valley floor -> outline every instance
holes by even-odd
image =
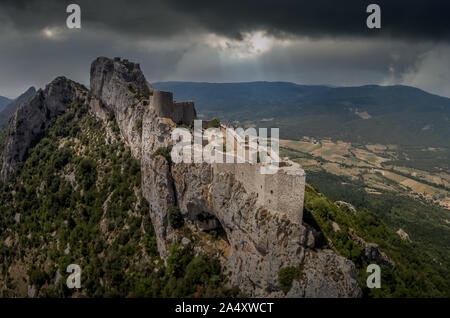
[[[350,143],[339,141],[335,142],[327,139],[318,140],[306,137],[301,140],[280,140],[283,155],[287,155],[299,163],[308,171],[324,171],[354,180],[361,179],[365,184],[365,192],[376,194],[387,190],[410,195],[411,197],[425,199],[438,205],[450,211],[450,172],[443,167],[437,166],[427,170],[412,167],[407,161],[412,161],[407,152],[397,145],[383,145],[379,144],[367,145],[354,145]],[[440,153],[442,149],[421,149],[422,152]]]

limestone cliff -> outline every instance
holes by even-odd
[[[134,156],[140,157],[140,151],[141,135],[138,123],[142,120],[143,107],[146,102],[143,101],[144,98],[148,99],[153,90],[151,86],[146,82],[145,78],[140,69],[139,64],[132,63],[126,60],[123,61],[117,58],[113,60],[103,57],[99,57],[91,64],[90,79],[90,83],[91,93],[94,98],[91,102],[94,111],[101,119],[105,119],[109,112],[113,113],[125,140],[129,145]]]
[[[141,160],[142,168],[142,187],[144,195],[150,204],[150,212],[158,240],[158,248],[162,256],[166,257],[169,244],[181,241],[182,235],[168,225],[168,210],[173,206],[178,206],[185,219],[200,229],[213,229],[220,226],[224,229],[231,251],[230,255],[222,262],[232,273],[231,282],[250,296],[284,296],[279,287],[278,276],[280,268],[288,266],[303,266],[306,280],[296,283],[288,295],[292,297],[357,297],[362,295],[356,280],[355,267],[351,262],[329,251],[313,251],[315,238],[313,230],[283,213],[278,213],[260,202],[257,191],[245,185],[243,179],[239,180],[234,170],[216,169],[211,164],[174,164],[167,158],[162,155],[154,155],[156,150],[162,147],[168,148],[172,147],[171,132],[177,123],[189,123],[195,116],[192,103],[177,103],[187,108],[178,111],[170,93],[154,90],[141,101],[126,91],[133,77],[138,81],[130,84],[144,91],[146,82],[142,74],[137,74],[138,66],[130,67],[128,61],[101,59],[93,62],[91,69],[91,91],[97,108],[103,105],[114,112],[123,136]],[[142,133],[140,137],[130,138],[134,133],[129,121],[140,116],[142,120]],[[301,218],[303,203],[300,199],[297,207]]]
[[[231,252],[221,259],[224,267],[231,272],[231,284],[238,286],[246,295],[257,297],[284,297],[278,278],[281,267],[301,267],[301,273],[286,296],[291,297],[358,297],[362,294],[357,282],[355,267],[353,263],[329,250],[314,250],[317,232],[302,222],[304,174],[302,169],[286,162],[288,167],[280,169],[281,180],[276,178],[266,183],[245,177],[245,171],[254,169],[243,165],[238,169],[224,169],[207,163],[195,164],[175,164],[156,150],[172,148],[171,131],[179,124],[188,124],[197,116],[192,102],[179,103],[174,101],[171,93],[154,90],[147,82],[138,64],[118,59],[101,58],[95,60],[91,67],[90,95],[86,99],[90,106],[91,113],[101,119],[115,119],[123,139],[130,147],[133,155],[141,160],[142,192],[150,205],[150,215],[156,232],[158,249],[162,257],[166,258],[170,244],[183,241],[183,234],[169,225],[168,212],[173,206],[178,206],[187,223],[199,230],[223,228]],[[8,129],[7,146],[3,156],[2,179],[13,173],[18,162],[22,161],[28,148],[46,128],[51,118],[64,112],[65,106],[86,93],[74,83],[63,78],[58,78],[27,103],[20,107]],[[285,202],[274,204],[273,198],[277,196],[277,187],[295,187],[296,196],[286,195]]]

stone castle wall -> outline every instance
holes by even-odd
[[[192,121],[196,118],[196,112],[195,108],[194,103],[193,101],[189,101],[177,102],[175,101],[173,105],[174,105],[174,112],[175,122],[180,123],[187,125],[190,125]]]
[[[304,198],[304,194],[306,178],[304,170],[297,164],[289,161],[286,166],[280,167],[277,173],[273,174],[261,174],[260,169],[262,164],[238,163],[216,163],[212,164],[214,173],[222,173],[220,172],[232,173],[238,181],[242,183],[247,192],[255,193],[257,197],[257,203],[261,206],[274,213],[285,215],[290,221],[298,224],[302,224]]]
[[[195,107],[192,101],[179,102],[173,101],[173,93],[154,89],[150,100],[150,104],[155,110],[158,116],[171,119],[177,124],[181,124],[188,125],[195,119],[196,115]]]
[[[167,92],[155,89],[153,92],[153,96],[151,96],[150,101],[150,105],[154,108],[156,112],[159,117],[172,118],[173,114],[174,114],[173,99],[173,95],[171,92]]]

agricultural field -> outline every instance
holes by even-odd
[[[450,175],[445,163],[441,165],[433,161],[433,165],[428,169],[424,169],[422,164],[412,168],[417,159],[422,160],[425,155],[434,156],[431,152],[442,151],[438,149],[424,149],[412,151],[402,149],[401,146],[376,144],[361,145],[340,141],[333,141],[329,139],[317,139],[309,137],[305,137],[300,140],[280,140],[280,147],[281,155],[286,156],[301,164],[306,171],[323,171],[352,180],[363,180],[366,186],[365,190],[370,193],[375,194],[379,191],[391,191],[403,193],[415,198],[425,199],[446,209],[450,210]]]

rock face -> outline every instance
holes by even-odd
[[[356,214],[356,210],[354,206],[352,204],[342,201],[337,201],[335,202],[334,202],[336,206],[354,214]]]
[[[231,271],[231,283],[239,287],[245,294],[255,297],[285,297],[279,286],[278,277],[280,269],[287,266],[297,266],[302,268],[302,274],[286,296],[291,297],[358,297],[362,295],[357,283],[354,264],[330,251],[313,251],[317,233],[302,222],[303,199],[305,175],[302,169],[290,164],[279,176],[255,183],[245,177],[247,172],[256,170],[241,166],[237,169],[219,168],[213,164],[201,163],[192,164],[182,163],[174,164],[164,153],[174,145],[170,135],[176,125],[190,123],[196,114],[193,102],[174,102],[171,93],[152,90],[137,64],[118,59],[98,58],[91,64],[91,86],[90,111],[100,119],[115,118],[124,141],[129,145],[134,156],[141,159],[142,191],[150,206],[150,215],[156,232],[158,249],[162,257],[166,257],[170,244],[182,242],[183,235],[168,224],[168,211],[176,205],[185,219],[201,230],[223,228],[231,252],[221,260],[227,271]],[[25,107],[34,119],[24,126],[19,120],[26,118],[23,108],[16,113],[10,136],[15,131],[30,130],[28,138],[9,138],[4,170],[10,173],[14,171],[14,164],[23,159],[24,153],[34,139],[45,130],[49,118],[63,112],[67,103],[77,98],[78,92],[68,80],[57,79],[43,92],[39,92]],[[289,195],[284,202],[277,202],[277,191],[285,186]]]
[[[305,262],[301,269],[300,278],[294,281],[291,290],[287,293],[287,297],[326,298],[332,298],[357,297],[361,296],[361,291],[357,281],[357,277],[353,263],[342,257],[337,255],[332,250],[325,250],[318,252],[308,252],[305,256]]]
[[[129,100],[133,100],[134,94],[132,97],[131,90],[141,91],[145,94],[149,94],[151,87],[149,87],[142,72],[141,72],[139,64],[133,63],[126,60],[121,60],[117,58],[113,60],[105,57],[98,57],[91,65],[90,77],[91,93],[102,100],[107,106],[119,109],[127,107],[129,104]]]
[[[172,175],[177,194],[178,204],[185,217],[193,221],[201,228],[207,227],[212,223],[203,224],[209,215],[225,230],[231,250],[231,254],[226,265],[232,272],[231,283],[239,287],[247,294],[256,297],[281,297],[285,295],[279,290],[278,275],[280,268],[288,266],[304,266],[308,279],[306,284],[300,283],[286,296],[293,297],[359,297],[361,293],[356,278],[356,271],[353,263],[329,251],[314,253],[309,250],[314,247],[315,231],[303,225],[292,222],[286,216],[271,212],[258,205],[256,194],[247,192],[242,183],[238,181],[233,173],[225,172],[214,174],[212,168],[205,164],[192,166],[185,164],[173,165]],[[335,272],[344,273],[340,276]]]
[[[168,223],[168,210],[176,205],[176,201],[173,182],[170,169],[170,163],[162,156],[156,156],[153,160],[143,159],[142,166],[142,191],[150,206],[150,215],[157,239],[157,246],[162,258],[167,256],[168,247],[172,244],[178,242],[181,237],[178,232],[172,229]]]
[[[407,233],[402,229],[401,228],[396,232],[400,237],[401,239],[407,241],[411,241],[408,233]]]
[[[122,135],[129,146],[134,156],[140,158],[140,152],[141,134],[139,126],[142,121],[144,106],[144,98],[148,99],[153,89],[146,81],[142,73],[138,64],[116,58],[114,60],[103,57],[99,57],[92,63],[90,73],[90,83],[91,93],[94,98],[90,103],[94,105],[94,111],[100,118],[104,119],[105,114],[100,114],[106,110],[106,115],[113,114],[121,131]]]
[[[291,217],[287,214],[277,213],[261,204],[261,199],[258,192],[247,185],[244,178],[238,178],[234,169],[215,169],[213,165],[204,163],[190,164],[183,163],[173,164],[166,156],[154,154],[159,149],[169,149],[173,145],[171,130],[181,123],[186,124],[196,117],[193,103],[175,103],[171,93],[152,90],[141,102],[127,90],[130,84],[145,91],[145,78],[138,74],[138,65],[124,61],[101,58],[94,61],[91,70],[91,83],[92,95],[99,101],[93,106],[114,111],[122,134],[134,151],[135,155],[141,158],[143,193],[150,205],[150,213],[155,229],[160,253],[163,258],[167,256],[168,247],[173,243],[181,242],[183,236],[168,225],[168,210],[174,206],[178,206],[184,218],[197,226],[201,231],[222,227],[225,232],[231,251],[224,265],[232,272],[231,283],[238,286],[249,296],[285,296],[279,289],[278,276],[280,268],[287,266],[299,266],[304,263],[308,285],[298,283],[288,294],[292,297],[336,296],[357,297],[361,295],[356,279],[356,273],[353,263],[330,252],[310,252],[314,245],[314,231],[301,223],[303,196],[298,203],[298,218]],[[129,121],[137,112],[142,119],[142,134],[140,138],[129,138],[131,134]],[[181,111],[176,107],[181,106],[186,108]],[[334,271],[329,271],[331,263]]]
[[[352,230],[349,234],[353,241],[354,241],[363,249],[365,256],[366,261],[370,263],[383,264],[393,269],[395,266],[394,262],[383,252],[380,250],[378,245],[374,243],[369,243],[360,237],[356,235]]]
[[[63,77],[59,77],[46,86],[44,90],[40,90],[28,101],[20,105],[16,112],[11,119],[7,129],[4,149],[2,155],[2,161],[1,178],[4,182],[9,176],[15,172],[17,164],[24,160],[29,147],[40,138],[45,131],[49,122],[52,118],[65,112],[68,105],[78,98],[82,98],[86,93],[80,85]]]
[[[94,107],[94,111],[98,117],[104,119],[105,115],[101,111],[102,106],[109,112],[113,113],[120,129],[121,133],[125,140],[131,148],[132,154],[136,157],[141,158],[142,124],[143,126],[145,118],[150,117],[152,122],[156,122],[160,118],[170,118],[174,124],[183,124],[188,125],[196,116],[196,114],[193,102],[186,102],[178,103],[173,101],[173,93],[154,90],[146,80],[140,68],[139,64],[133,63],[119,58],[111,59],[103,57],[99,57],[91,64],[90,79],[91,94],[95,98],[91,103]]]

